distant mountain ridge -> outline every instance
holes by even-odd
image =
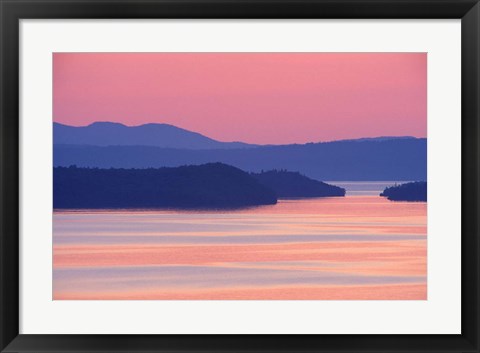
[[[53,144],[72,145],[107,146],[152,146],[164,148],[187,149],[227,149],[250,148],[262,146],[282,146],[269,144],[262,145],[239,142],[224,142],[218,141],[198,133],[177,127],[173,125],[160,123],[151,123],[135,126],[128,126],[120,123],[110,122],[95,122],[89,125],[76,127],[55,122],[53,124]],[[348,139],[315,143],[348,142],[387,141],[392,140],[415,139],[415,137],[409,136],[381,136],[353,139]]]
[[[426,138],[402,137],[382,137],[314,143],[282,145],[252,145],[240,142],[220,142],[197,133],[166,124],[148,124],[131,127],[116,123],[98,122],[85,127],[75,127],[54,123],[53,127],[54,143],[54,166],[68,166],[108,168],[147,168],[174,167],[218,162],[234,166],[248,172],[259,172],[263,170],[283,169],[297,171],[306,176],[318,180],[427,180],[427,142]]]
[[[411,136],[381,136],[377,137],[367,137],[363,138],[351,139],[338,140],[335,142],[344,141],[354,141],[358,142],[373,141],[377,141],[379,142],[391,140],[399,140],[410,139],[414,139],[417,137]]]
[[[189,131],[172,125],[152,123],[136,126],[127,126],[119,123],[107,122],[96,122],[87,126],[77,127],[53,122],[53,144],[60,144],[84,145],[101,146],[152,146],[166,148],[195,149],[232,149],[256,147],[256,145],[252,145],[240,142],[220,142],[195,132]]]
[[[283,169],[297,171],[308,177],[319,180],[373,181],[378,180],[427,180],[427,139],[401,139],[399,140],[354,142],[350,141],[299,145],[263,146],[254,148],[197,150],[161,148],[149,146],[115,146],[103,147],[95,146],[53,145],[54,166],[67,166],[110,168],[142,168],[175,167],[185,165],[197,165],[206,163],[219,162],[234,166],[248,172],[258,172],[262,170]]]

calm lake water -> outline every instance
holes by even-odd
[[[360,300],[365,299],[405,299],[424,300],[427,296],[427,203],[390,202],[377,194],[392,182],[359,183],[331,182],[348,189],[345,198],[324,198],[280,200],[278,204],[233,211],[213,211],[191,212],[160,210],[74,210],[54,212],[53,299],[263,299],[267,300],[332,299]]]

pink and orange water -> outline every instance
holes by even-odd
[[[363,300],[368,299],[387,300],[404,299],[427,300],[427,203],[392,202],[369,192],[353,192],[342,198],[325,198],[280,200],[278,204],[233,211],[205,211],[193,212],[162,210],[75,210],[54,212],[53,265],[53,299],[60,300],[104,299],[171,300],[330,300]]]

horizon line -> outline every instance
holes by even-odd
[[[120,122],[110,121],[96,121],[86,125],[73,125],[67,124],[53,120],[53,124],[57,124],[69,127],[78,128],[82,128],[89,127],[96,124],[105,124],[118,125],[129,128],[134,128],[149,125],[157,125],[168,126],[193,133],[195,133],[218,142],[227,143],[242,143],[250,145],[269,146],[292,145],[304,145],[313,143],[323,143],[347,141],[359,140],[366,139],[364,140],[373,139],[399,139],[403,138],[405,139],[409,138],[416,139],[427,139],[427,136],[403,135],[390,135],[370,136],[348,137],[331,140],[319,141],[312,141],[300,143],[299,142],[289,143],[253,143],[236,140],[230,141],[218,140],[200,132],[187,129],[173,124],[157,122],[152,122],[135,125],[128,125]]]

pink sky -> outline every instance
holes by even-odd
[[[300,143],[364,137],[409,135],[426,138],[427,124],[427,55],[423,53],[55,53],[53,65],[53,121],[82,127],[96,121],[119,122],[128,125],[138,125],[151,122],[172,124],[223,141],[241,141],[253,143]]]

